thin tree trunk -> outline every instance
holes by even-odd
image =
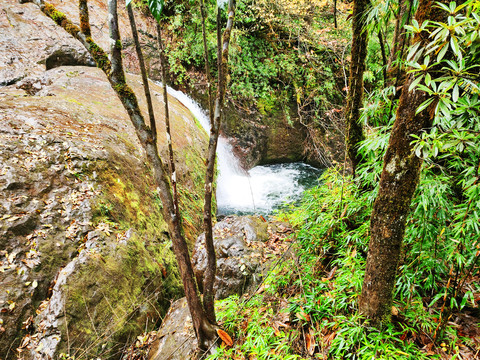
[[[213,110],[212,81],[210,69],[208,48],[206,36],[206,25],[205,27],[206,16],[204,0],[200,0],[200,8],[202,20],[202,34],[204,50],[204,55],[206,78],[207,83],[208,101],[208,106],[210,123],[210,127],[213,127],[213,121],[214,117]]]
[[[409,25],[412,14],[413,0],[408,1],[408,9],[406,0],[399,0],[398,10],[396,17],[394,33],[393,35],[391,51],[389,57],[387,67],[387,71],[390,83],[395,76],[396,80],[395,83],[395,87],[398,86],[400,76],[401,76],[402,67],[400,62],[396,60],[404,59],[403,58],[404,51],[407,44],[407,33],[402,25],[405,14],[407,11],[407,18],[405,23]],[[397,64],[396,69],[393,65],[395,61],[397,61]]]
[[[161,66],[162,79],[163,97],[165,108],[165,122],[167,138],[167,142],[169,154],[169,158],[171,181],[172,186],[174,207],[179,214],[178,198],[177,185],[175,164],[174,159],[174,155],[172,143],[172,136],[170,123],[169,110],[168,100],[167,81],[167,76],[166,61],[165,59],[163,43],[161,35],[161,28],[159,23],[157,22],[156,26],[159,49],[160,54],[159,54]]]
[[[404,60],[405,49],[408,48],[409,39],[409,35],[404,29],[400,34],[399,41],[399,52],[396,57],[401,60]],[[401,62],[400,61],[396,69],[395,82],[395,88],[398,87],[402,77],[403,69]],[[412,15],[413,7],[413,0],[410,0],[408,10],[406,24],[410,24]]]
[[[334,26],[336,30],[337,27],[337,0],[334,0],[334,15],[333,13],[334,17]]]
[[[149,86],[147,73],[145,63],[138,36],[137,28],[136,27],[134,14],[130,3],[127,7],[127,11],[130,23],[136,51],[139,63],[143,84],[146,99],[151,131],[154,138],[154,142],[156,142],[157,132],[156,128],[156,124],[152,101]],[[80,0],[81,2],[87,0]]]
[[[223,112],[226,87],[226,79],[228,60],[230,37],[233,26],[233,22],[235,14],[235,4],[234,0],[229,0],[228,7],[228,18],[226,27],[223,33],[223,46],[220,42],[221,25],[217,22],[217,34],[219,65],[217,93],[216,97],[213,124],[210,130],[210,137],[206,163],[207,167],[205,185],[204,218],[204,223],[207,258],[207,267],[204,276],[203,288],[204,292],[204,304],[205,310],[210,321],[215,322],[214,301],[215,294],[213,289],[216,269],[216,259],[213,241],[212,220],[212,199],[216,151]],[[217,16],[218,21],[221,16]],[[220,15],[220,8],[218,12]]]
[[[363,78],[367,53],[368,35],[367,31],[364,29],[366,12],[370,4],[370,0],[355,0],[353,10],[353,20],[352,27],[353,31],[348,94],[345,117],[346,117],[346,145],[349,157],[351,161],[353,175],[355,178],[356,170],[361,161],[361,157],[358,151],[359,143],[364,140],[364,136],[361,124],[359,123],[360,115],[360,110],[363,105],[364,85]]]
[[[91,35],[91,31],[90,27],[89,18],[88,5],[87,0],[79,0],[79,4],[80,24],[80,30],[85,36],[90,37]]]
[[[382,62],[382,63],[383,83],[385,88],[387,85],[387,61],[384,40],[381,29],[379,29],[377,34],[381,50]]]
[[[391,51],[388,63],[388,70],[392,66],[392,62],[396,59],[399,48],[399,42],[400,34],[404,31],[401,26],[403,16],[406,10],[406,3],[405,5],[406,0],[398,0],[398,7],[395,22],[395,26],[393,35]]]
[[[163,215],[168,227],[185,292],[195,331],[200,349],[206,350],[216,338],[216,327],[207,318],[198,292],[187,244],[183,235],[178,212],[175,207],[167,174],[163,162],[159,156],[157,146],[151,131],[146,125],[135,95],[126,82],[122,64],[121,51],[121,42],[118,27],[117,0],[108,0],[110,37],[111,41],[111,62],[103,50],[90,37],[86,37],[65,15],[57,11],[53,5],[36,0],[43,12],[73,36],[82,42],[96,62],[98,67],[104,71],[112,87],[121,101],[130,118],[140,142],[145,150],[147,158],[152,167],[155,180],[163,206]],[[86,11],[86,6],[82,11]]]
[[[151,131],[146,126],[135,96],[126,83],[122,65],[120,34],[118,28],[117,0],[108,0],[110,37],[111,45],[112,71],[109,80],[119,96],[122,103],[129,114],[138,136],[146,151],[147,157],[153,168],[156,183],[160,190],[160,196],[163,205],[164,217],[167,222],[175,254],[181,275],[188,304],[200,349],[206,349],[210,341],[214,339],[216,335],[214,326],[207,319],[198,293],[187,244],[182,233],[178,208],[175,205],[166,171],[162,161],[158,154],[157,145],[154,141]]]
[[[384,164],[380,182],[379,191],[373,207],[370,230],[371,235],[370,239],[365,276],[359,301],[359,311],[365,315],[376,327],[390,320],[396,274],[405,230],[405,226],[412,198],[419,181],[422,160],[416,156],[412,142],[413,136],[420,136],[423,131],[427,131],[432,125],[435,103],[416,115],[416,109],[428,98],[428,94],[419,90],[407,91],[414,78],[411,74],[403,88],[395,122],[390,137],[389,143],[384,160]],[[434,0],[420,0],[417,16],[417,20],[420,24],[427,20],[439,21],[443,15],[440,9],[434,6]],[[428,33],[425,32],[415,36],[414,42],[428,42]]]

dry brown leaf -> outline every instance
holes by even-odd
[[[315,349],[315,340],[313,335],[309,333],[306,333],[305,335],[306,347],[308,353],[311,357],[314,353]]]
[[[311,321],[310,320],[310,318],[309,314],[306,313],[302,311],[297,313],[296,312],[296,316],[299,320],[303,320],[307,322]]]
[[[217,333],[218,335],[226,345],[228,347],[232,346],[233,345],[233,341],[229,335],[224,331],[220,329],[217,329]]]

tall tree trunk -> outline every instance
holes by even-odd
[[[112,72],[109,77],[110,82],[120,98],[124,107],[129,114],[139,139],[146,151],[147,157],[153,168],[156,184],[160,190],[160,196],[163,206],[164,217],[167,223],[184,288],[198,342],[201,349],[206,349],[211,341],[215,339],[215,327],[207,318],[198,293],[193,270],[187,245],[181,228],[179,212],[175,205],[166,171],[162,161],[158,154],[157,145],[151,132],[146,126],[135,95],[126,83],[122,64],[120,35],[118,28],[117,0],[108,0],[109,22],[111,45]]]
[[[390,320],[394,286],[407,217],[414,192],[418,184],[422,161],[415,154],[412,142],[413,136],[420,136],[423,131],[427,131],[432,125],[435,103],[416,115],[416,109],[428,98],[428,94],[419,90],[407,91],[414,78],[412,74],[404,84],[396,117],[385,156],[378,195],[374,203],[371,217],[370,238],[366,269],[361,295],[359,301],[359,311],[365,315],[374,325],[378,326]],[[444,18],[444,12],[436,7],[434,0],[420,0],[419,6],[416,17],[420,24],[426,20],[439,21]],[[428,32],[424,32],[416,35],[414,42],[428,43]],[[441,1],[447,4],[446,0]]]
[[[162,81],[163,96],[165,111],[165,122],[167,138],[167,142],[169,154],[169,160],[173,197],[174,207],[176,211],[180,214],[178,203],[178,195],[177,188],[176,171],[174,159],[174,155],[172,141],[172,136],[170,123],[169,108],[168,100],[167,81],[167,69],[163,43],[162,38],[160,23],[158,21],[156,25],[158,43],[159,49],[159,54],[161,67]]]
[[[377,33],[380,46],[381,50],[382,62],[382,66],[383,82],[385,88],[387,85],[387,63],[386,52],[385,47],[383,34],[381,29],[379,29]]]
[[[334,0],[334,7],[333,11],[334,19],[334,24],[335,30],[338,26],[337,25],[337,0]]]
[[[127,7],[127,11],[130,23],[136,51],[139,63],[145,95],[146,99],[151,131],[154,138],[154,142],[156,142],[157,132],[156,128],[156,124],[152,101],[149,86],[147,73],[144,59],[140,44],[133,11],[130,3]],[[85,0],[80,0],[80,3],[87,1]],[[82,11],[79,12],[82,13]]]
[[[362,127],[359,122],[360,114],[360,110],[363,105],[364,85],[363,78],[367,53],[368,35],[367,31],[364,29],[366,17],[366,12],[370,4],[370,0],[354,0],[352,28],[353,33],[352,40],[351,60],[347,101],[345,117],[346,117],[346,145],[348,154],[352,164],[353,177],[355,175],[357,167],[361,161],[361,157],[358,152],[358,145],[364,138]]]
[[[182,230],[178,210],[175,206],[168,177],[163,163],[158,153],[158,148],[151,130],[146,125],[135,95],[126,82],[125,75],[123,69],[121,53],[121,42],[118,27],[117,0],[108,0],[110,37],[111,41],[111,62],[103,50],[93,40],[90,36],[86,36],[63,14],[59,12],[50,3],[39,4],[43,12],[76,38],[82,42],[96,62],[98,67],[104,71],[112,87],[121,101],[130,118],[140,142],[145,150],[147,158],[152,167],[155,180],[163,206],[163,215],[167,224],[183,285],[198,342],[200,349],[206,350],[216,338],[216,326],[210,322],[206,316],[198,291],[187,245]],[[81,16],[89,8],[85,7],[81,9]]]
[[[217,23],[217,35],[219,66],[217,92],[215,103],[214,115],[210,132],[210,137],[207,155],[207,165],[205,185],[204,218],[204,223],[207,258],[207,267],[204,276],[203,288],[204,292],[204,302],[205,310],[210,321],[215,322],[214,301],[215,294],[213,289],[216,269],[216,259],[213,241],[212,220],[212,199],[216,151],[223,112],[226,87],[226,79],[230,39],[235,12],[235,4],[234,0],[229,0],[228,5],[228,18],[226,27],[223,33],[223,44],[220,43],[220,36],[221,28],[220,23]],[[217,16],[217,22],[221,17]],[[220,7],[217,12],[220,14]]]
[[[205,69],[207,85],[208,101],[208,106],[210,123],[210,127],[213,127],[213,120],[214,118],[213,109],[212,81],[209,60],[209,56],[206,35],[206,27],[205,23],[206,19],[206,14],[204,0],[200,0],[200,9],[202,20],[202,34],[204,50]]]

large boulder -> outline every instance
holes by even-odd
[[[128,116],[101,70],[95,67],[57,67],[37,77],[29,76],[22,84],[0,88],[0,288],[0,359],[13,359],[19,349],[24,358],[46,359],[57,358],[63,353],[82,358],[112,358],[128,339],[160,321],[172,299],[181,296],[182,289],[151,171]],[[171,119],[174,132],[173,140],[176,156],[182,208],[186,209],[184,222],[187,237],[192,244],[201,227],[201,199],[194,194],[202,192],[204,168],[201,158],[206,146],[206,135],[182,103],[171,97]],[[163,106],[160,87],[151,84],[159,130],[162,126]],[[141,79],[129,75],[128,81],[137,94],[142,94]],[[159,132],[159,144],[166,144],[165,135]],[[140,104],[146,114],[144,97],[139,96]],[[160,146],[160,154],[166,154],[166,146]]]

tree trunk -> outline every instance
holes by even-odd
[[[161,29],[160,24],[161,23],[157,22],[156,26],[159,49],[159,53],[161,68],[162,79],[163,97],[165,109],[165,122],[167,138],[167,142],[169,154],[169,158],[171,181],[172,186],[174,207],[178,214],[180,219],[180,212],[178,204],[178,197],[176,176],[176,172],[174,159],[174,155],[172,141],[172,136],[170,123],[169,110],[168,100],[167,81],[167,71],[163,43],[161,35]]]
[[[371,320],[373,325],[378,326],[390,320],[394,286],[407,217],[414,192],[418,184],[422,160],[415,155],[414,148],[411,142],[414,136],[420,136],[423,131],[428,131],[432,124],[434,112],[435,102],[417,115],[416,110],[428,97],[427,93],[418,90],[408,91],[409,87],[413,80],[413,75],[410,75],[403,87],[395,122],[391,134],[385,157],[378,195],[374,203],[371,217],[370,240],[365,275],[359,302],[359,311]],[[416,17],[420,24],[427,20],[438,21],[443,18],[443,12],[434,6],[434,0],[420,0],[419,6]],[[428,43],[428,33],[424,32],[415,36],[414,42]]]
[[[215,279],[216,265],[216,259],[213,241],[212,220],[212,199],[215,163],[216,157],[216,151],[223,112],[226,87],[226,79],[228,59],[230,37],[233,26],[233,22],[235,13],[235,4],[234,0],[229,0],[228,7],[228,18],[226,27],[223,33],[223,45],[218,41],[218,50],[219,64],[217,93],[215,103],[215,107],[212,125],[210,131],[210,137],[208,149],[206,166],[207,166],[205,183],[204,220],[205,237],[207,256],[207,267],[204,275],[203,288],[205,310],[210,321],[215,322],[214,301],[215,294],[213,288]],[[217,23],[217,40],[220,39],[221,25]],[[217,12],[220,14],[220,7]],[[217,21],[221,19],[217,16]]]
[[[126,83],[122,64],[120,35],[118,28],[117,0],[108,0],[109,18],[109,24],[111,44],[112,71],[109,80],[117,93],[124,107],[129,114],[140,141],[144,147],[149,161],[153,168],[156,184],[160,190],[159,194],[163,205],[164,217],[168,225],[169,231],[184,287],[186,297],[200,348],[205,350],[214,339],[216,335],[214,326],[207,319],[198,293],[193,270],[187,245],[181,229],[179,213],[172,196],[170,184],[162,161],[158,154],[157,145],[150,130],[146,126],[135,95]]]
[[[333,12],[334,20],[334,24],[335,30],[338,26],[337,25],[337,0],[334,0],[334,7]]]
[[[387,85],[387,63],[386,52],[385,47],[383,34],[381,29],[379,29],[377,33],[378,38],[381,50],[382,62],[382,66],[383,82],[385,88]]]
[[[396,18],[395,26],[391,50],[388,62],[387,69],[388,77],[391,84],[394,77],[395,79],[395,87],[398,86],[400,78],[402,75],[402,67],[398,60],[395,68],[393,64],[396,60],[403,59],[404,54],[407,46],[407,31],[402,27],[404,15],[407,13],[407,18],[404,24],[410,24],[412,13],[413,0],[409,0],[408,7],[406,0],[399,0],[398,11]]]
[[[352,41],[351,60],[349,80],[348,94],[345,117],[346,117],[346,145],[348,154],[352,164],[352,169],[353,175],[355,178],[356,169],[361,161],[361,157],[358,153],[358,145],[364,138],[362,127],[359,122],[360,114],[360,110],[363,105],[363,97],[364,93],[363,88],[364,83],[363,78],[367,53],[368,33],[364,30],[366,13],[370,4],[370,0],[354,0],[352,29],[353,31]]]
[[[145,150],[147,158],[152,167],[155,180],[163,206],[163,215],[168,227],[185,292],[194,328],[198,341],[199,348],[205,350],[216,340],[216,326],[210,322],[206,316],[198,291],[187,245],[182,230],[178,213],[173,201],[170,184],[163,162],[159,156],[156,142],[151,130],[146,125],[135,95],[126,82],[125,75],[123,69],[121,53],[121,42],[118,27],[117,0],[108,0],[110,39],[111,37],[111,62],[103,50],[92,40],[91,36],[86,36],[63,14],[57,11],[54,6],[39,0],[35,0],[43,12],[83,44],[97,63],[97,66],[103,70],[129,116],[140,142]],[[80,6],[81,18],[85,20],[85,12],[89,8]]]
[[[151,131],[154,138],[155,143],[157,134],[155,117],[153,107],[146,68],[142,51],[138,36],[135,20],[134,14],[130,3],[127,7],[127,11],[130,23],[136,51],[139,63],[145,95],[146,99]],[[86,2],[86,0],[79,0],[82,2]]]
[[[212,85],[212,81],[210,69],[208,48],[206,36],[206,28],[205,26],[206,16],[204,0],[200,0],[200,9],[202,20],[202,34],[204,50],[205,69],[207,85],[208,99],[208,106],[210,123],[210,127],[213,127],[213,121],[214,117],[213,112],[213,104]]]

